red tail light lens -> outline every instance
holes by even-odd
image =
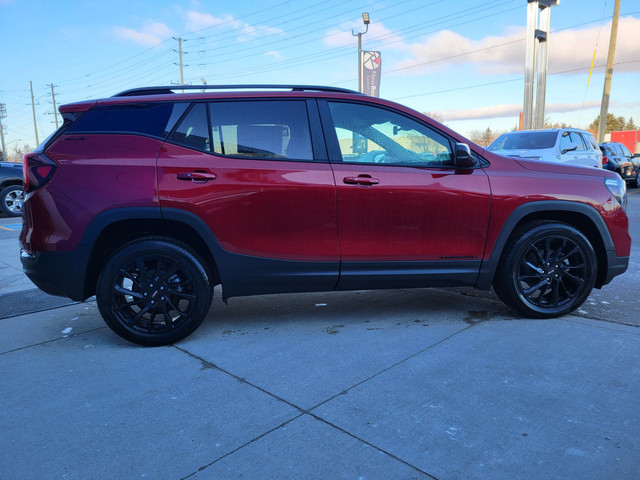
[[[53,161],[49,159],[41,153],[31,153],[24,156],[23,167],[24,191],[28,193],[41,187],[47,183],[54,173],[57,166]]]
[[[602,164],[603,166],[607,164],[608,164],[609,160],[607,156],[603,156],[602,159]]]

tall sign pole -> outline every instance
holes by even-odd
[[[360,32],[356,33],[352,30],[352,35],[358,37],[358,92],[363,93],[362,68],[362,35],[368,33],[368,28],[370,21],[369,13],[366,12],[362,14],[363,21],[366,27],[364,32]]]
[[[620,0],[615,0],[611,31],[607,61],[604,87],[599,120],[597,136],[598,143],[604,142],[606,131],[611,84],[615,54],[620,6]]]
[[[523,129],[542,129],[544,125],[544,118],[546,87],[548,41],[550,22],[550,7],[558,5],[560,0],[528,0],[527,16],[526,49],[525,62],[525,81],[523,111]],[[537,64],[537,83],[535,87],[536,95],[535,113],[534,109],[534,79],[536,75],[536,62]],[[540,29],[538,29],[538,17],[540,13]]]

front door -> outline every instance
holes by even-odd
[[[330,148],[336,183],[338,203],[338,228],[342,262],[340,288],[367,288],[404,285],[413,286],[449,283],[454,284],[472,284],[478,273],[484,249],[490,209],[490,190],[488,178],[482,168],[456,169],[453,163],[454,142],[446,135],[404,113],[368,104],[329,101],[322,110],[325,117],[329,116],[335,135],[332,139],[335,148]]]

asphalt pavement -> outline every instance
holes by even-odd
[[[208,318],[193,335],[172,347],[144,348],[123,342],[104,325],[93,301],[78,304],[39,293],[20,271],[17,241],[19,221],[0,217],[0,310],[0,420],[0,479],[85,479],[89,478],[166,479],[640,479],[640,361],[639,292],[625,298],[623,318],[606,314],[611,299],[638,277],[638,255],[616,286],[595,293],[577,314],[544,321],[519,318],[492,295],[467,289],[432,289],[275,295],[231,299],[225,306],[218,290]],[[630,207],[640,208],[640,195],[632,195]],[[6,313],[9,303],[18,313]]]

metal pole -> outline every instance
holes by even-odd
[[[36,143],[38,145],[40,144],[38,135],[36,119],[35,106],[33,92],[32,81],[30,81],[31,98],[32,104],[32,110],[33,118]]]
[[[533,129],[544,129],[544,124],[546,93],[546,83],[548,63],[548,48],[550,21],[550,17],[551,7],[543,7],[540,14],[540,30],[536,30],[536,39],[538,40],[537,57],[537,70],[536,99]]]
[[[180,85],[184,85],[183,76],[183,71],[182,52],[182,39],[178,37],[179,45],[179,54],[180,74]]]
[[[55,99],[54,88],[53,84],[50,85],[51,89],[52,98],[53,106],[53,110],[55,121],[56,127],[56,131],[59,127],[59,124],[58,119],[56,106]]]
[[[358,92],[362,93],[363,91],[362,78],[362,54],[361,43],[362,33],[357,33],[358,39]]]
[[[526,50],[525,63],[525,82],[524,91],[523,114],[523,129],[528,130],[532,128],[533,124],[534,79],[535,61],[535,32],[537,27],[538,13],[538,2],[529,0],[527,10]]]
[[[6,117],[6,106],[4,103],[0,103],[0,138],[2,147],[3,157],[3,161],[8,161],[8,155],[6,149],[5,141],[4,136],[4,126],[2,123],[2,118]]]
[[[603,142],[605,137],[606,131],[611,84],[615,54],[616,43],[617,39],[618,24],[620,5],[620,0],[615,0],[614,11],[611,30],[606,70],[605,80],[601,105],[600,115],[597,135],[597,139],[599,143]]]

